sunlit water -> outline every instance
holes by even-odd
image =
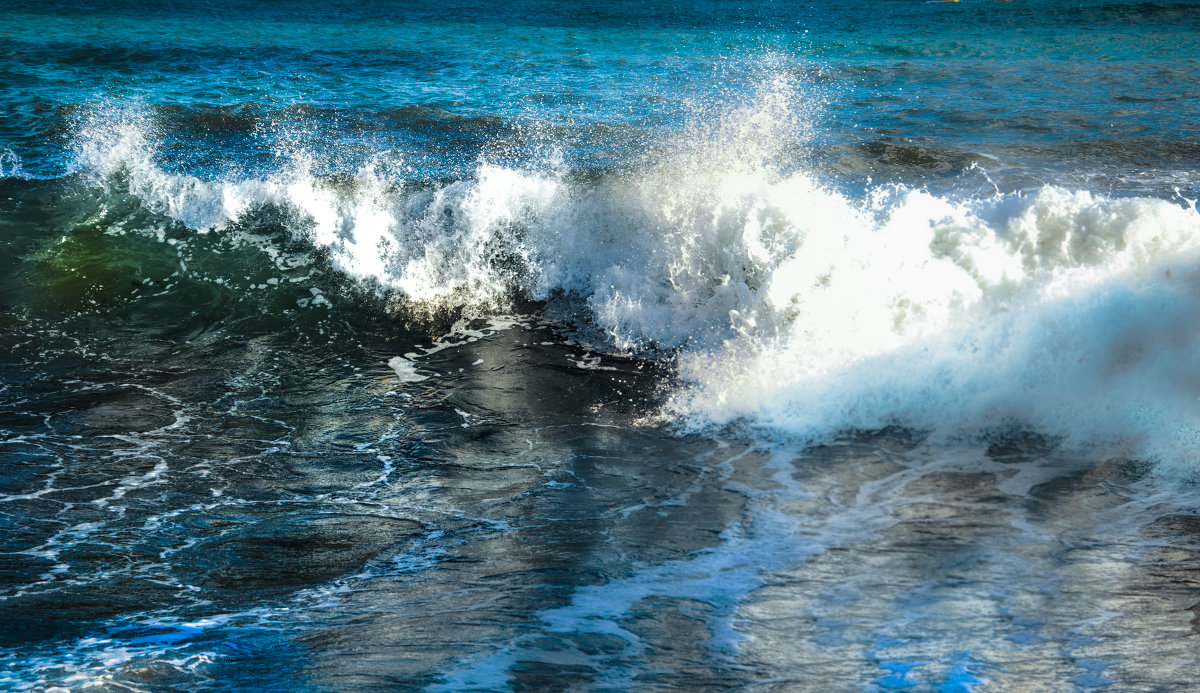
[[[183,8],[170,3],[0,3],[0,488],[0,683],[7,690],[669,690],[1160,691],[1192,688],[1197,666],[1200,411],[1199,10],[1175,2],[743,3],[246,3],[229,0]]]

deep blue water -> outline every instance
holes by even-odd
[[[1034,0],[747,2],[11,2],[0,0],[0,678],[6,690],[973,690],[1186,690],[1196,669],[1200,347],[1200,4]]]

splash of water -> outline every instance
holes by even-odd
[[[589,319],[620,350],[677,349],[680,383],[664,409],[666,417],[687,429],[738,424],[758,434],[820,441],[847,429],[869,429],[898,424],[953,438],[1017,427],[1061,438],[1073,446],[1103,445],[1189,476],[1200,435],[1194,424],[1200,365],[1195,314],[1200,305],[1200,216],[1194,206],[1147,198],[1115,198],[1059,187],[957,200],[898,185],[875,185],[859,200],[835,191],[812,170],[786,170],[780,163],[810,136],[812,117],[788,78],[766,78],[748,103],[700,109],[688,128],[646,152],[641,164],[595,176],[574,173],[562,165],[500,165],[481,161],[473,178],[435,185],[415,183],[367,163],[348,179],[321,178],[302,148],[272,178],[211,181],[164,171],[158,164],[149,121],[127,113],[88,122],[79,138],[79,164],[107,184],[119,181],[148,207],[202,233],[223,228],[264,205],[288,211],[293,233],[326,250],[335,268],[431,312],[455,308],[483,314],[511,308],[513,300],[571,295],[583,300]]]

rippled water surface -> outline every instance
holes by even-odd
[[[0,687],[21,691],[680,690],[1155,691],[1191,689],[1197,665],[1200,414],[1199,6],[1178,2],[618,2],[397,2],[0,3]]]

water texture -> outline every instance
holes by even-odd
[[[701,2],[132,2],[0,3],[0,687],[14,691],[479,690],[1165,691],[1193,687],[1200,602],[1200,424],[1200,6],[1178,2],[1011,1]]]

